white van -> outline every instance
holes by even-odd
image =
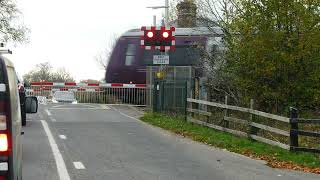
[[[22,146],[21,137],[22,133],[20,101],[19,96],[17,82],[18,82],[14,66],[9,60],[4,57],[0,55],[0,180],[22,180]],[[25,107],[26,113],[36,113],[38,108],[38,103],[36,97],[26,97],[25,102]]]

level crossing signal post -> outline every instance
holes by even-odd
[[[165,70],[166,66],[170,64],[170,58],[167,52],[170,51],[174,51],[175,49],[175,27],[164,27],[166,26],[156,27],[157,26],[145,27],[145,26],[141,28],[141,31],[143,31],[143,35],[141,37],[141,47],[146,50],[156,51],[160,51],[162,53],[159,55],[154,55],[153,58],[153,65],[160,65],[159,71],[155,74],[158,79],[164,79],[166,74]]]
[[[144,33],[141,37],[141,47],[147,51],[160,51],[159,55],[153,55],[152,64],[151,66],[159,66],[158,70],[154,75],[152,70],[152,76],[155,76],[155,79],[150,81],[152,82],[155,80],[155,82],[148,85],[154,86],[155,91],[153,97],[150,93],[149,99],[153,99],[153,107],[157,109],[153,109],[157,111],[158,107],[162,107],[163,105],[161,99],[159,104],[155,101],[158,101],[154,99],[157,98],[163,99],[163,91],[161,91],[163,83],[167,75],[168,66],[170,63],[169,51],[174,51],[176,43],[175,34],[175,27],[171,27],[161,26],[160,27],[154,26],[149,27],[142,27],[141,30]],[[149,104],[151,106],[151,100]]]

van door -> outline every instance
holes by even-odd
[[[21,177],[22,167],[22,152],[21,131],[22,131],[21,124],[21,116],[20,103],[18,91],[17,87],[17,83],[18,81],[16,77],[16,73],[14,67],[10,66],[7,66],[8,80],[10,94],[11,110],[11,128],[11,134],[12,152],[11,156],[9,159],[9,164],[10,174],[12,179],[17,179]]]

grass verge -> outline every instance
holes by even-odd
[[[290,152],[286,150],[273,146],[258,142],[250,140],[246,138],[237,137],[230,134],[187,122],[184,121],[183,118],[176,117],[155,113],[147,113],[140,119],[143,121],[148,123],[162,128],[183,136],[188,137],[196,141],[202,142],[206,144],[220,148],[226,149],[229,151],[241,154],[248,156],[252,158],[259,159],[267,161],[269,166],[273,167],[291,169],[298,170],[320,174],[320,156],[316,154],[306,153],[298,153]]]

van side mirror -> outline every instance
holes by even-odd
[[[31,114],[37,113],[38,109],[38,102],[37,98],[33,96],[28,96],[30,97],[26,97],[25,100],[25,107],[26,113]]]

